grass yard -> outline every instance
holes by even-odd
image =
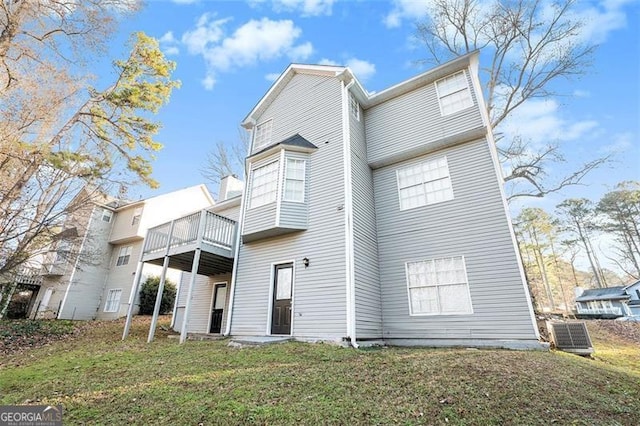
[[[618,336],[615,330],[595,322],[589,325],[596,349],[595,360],[557,352],[524,352],[497,350],[442,349],[405,349],[393,348],[356,350],[323,344],[288,343],[251,348],[231,348],[226,341],[190,341],[182,346],[159,330],[156,342],[145,344],[149,319],[136,318],[131,339],[121,343],[122,322],[97,322],[63,340],[54,341],[46,346],[0,356],[0,404],[63,404],[65,424],[159,424],[163,425],[232,424],[525,424],[613,424],[634,425],[640,423],[640,345],[632,335],[640,332],[640,324],[625,324],[632,336]]]

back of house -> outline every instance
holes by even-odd
[[[396,344],[538,347],[538,335],[502,187],[501,173],[477,74],[478,52],[474,52],[378,93],[368,94],[347,67],[290,65],[242,123],[252,133],[252,144],[247,161],[247,182],[239,212],[240,232],[223,331],[234,336],[288,336],[304,340],[349,341],[353,344],[380,341]]]

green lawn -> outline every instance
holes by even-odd
[[[455,349],[401,349],[395,348],[356,350],[323,344],[289,343],[252,348],[231,348],[226,341],[190,341],[182,346],[161,331],[153,344],[145,344],[148,320],[138,318],[134,323],[132,338],[124,342],[119,340],[123,322],[97,323],[69,339],[23,353],[0,357],[0,404],[61,404],[65,406],[64,424],[190,424],[391,424],[636,424],[640,423],[640,348],[637,342],[617,338],[604,329],[595,330],[596,359],[588,359],[558,352],[531,352]]]

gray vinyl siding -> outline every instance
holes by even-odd
[[[243,235],[250,234],[260,231],[276,227],[276,210],[277,208],[276,201],[268,204],[249,209],[245,212],[245,220],[243,226]]]
[[[128,311],[131,292],[133,288],[134,280],[138,262],[144,242],[143,239],[118,245],[112,245],[109,273],[102,285],[102,295],[100,303],[100,308],[97,314],[97,318],[106,320],[115,319],[126,316]],[[104,311],[108,297],[109,291],[114,289],[122,289],[119,308],[116,312],[106,312]],[[132,251],[128,263],[125,265],[116,266],[121,247],[132,246]],[[133,304],[136,305],[139,297],[137,294]],[[135,315],[139,308],[137,305],[134,310]],[[143,279],[145,274],[143,270]]]
[[[525,291],[519,271],[516,254],[503,205],[498,181],[486,140],[478,140],[398,164],[374,170],[374,176],[384,331],[384,338],[463,339],[511,339],[536,340]],[[408,293],[405,272],[405,262],[464,255],[473,310],[473,314],[458,315],[410,316]],[[455,199],[446,202],[400,211],[396,175],[397,168],[441,156],[446,154]]]
[[[356,329],[356,338],[382,338],[382,330],[381,291],[380,287],[378,263],[377,238],[373,189],[373,176],[366,157],[365,128],[364,118],[361,113],[359,122],[350,113],[351,161],[353,216],[354,262],[355,293]]]
[[[278,226],[285,228],[307,229],[308,220],[308,206],[307,197],[309,190],[309,171],[310,167],[309,156],[305,154],[290,152],[285,152],[285,164],[281,165],[281,167],[285,167],[287,158],[292,158],[306,161],[305,168],[305,177],[304,202],[295,202],[280,200],[280,218]],[[286,176],[283,173],[283,180]],[[283,189],[283,198],[284,196],[284,187]]]
[[[240,204],[222,209],[211,209],[213,212],[221,216],[223,216],[233,220],[237,222],[239,220],[240,208]]]
[[[265,335],[270,324],[268,316],[273,263],[294,261],[292,334],[297,337],[312,337],[336,339],[346,336],[346,297],[343,144],[340,82],[333,78],[296,74],[258,121],[273,117],[273,133],[275,142],[297,133],[320,148],[308,155],[308,190],[306,196],[309,211],[308,230],[260,240],[240,246],[231,331],[231,335]],[[305,269],[301,262],[305,256],[310,260],[310,266]]]
[[[90,212],[92,219],[88,225],[81,224],[80,228],[87,226],[82,250],[79,255],[78,265],[74,273],[75,262],[66,266],[68,275],[63,277],[68,285],[61,288],[59,293],[56,288],[49,305],[57,309],[61,300],[66,296],[66,300],[58,318],[63,319],[88,320],[95,319],[99,311],[103,306],[101,305],[105,279],[109,273],[111,248],[107,242],[107,238],[112,224],[101,220],[103,208],[97,207]]]
[[[190,309],[190,317],[187,327],[187,333],[209,333],[212,307],[215,284],[227,282],[227,296],[225,303],[221,330],[224,330],[226,323],[226,317],[229,301],[231,274],[222,274],[211,276],[197,275],[192,295],[192,301]],[[184,314],[191,275],[190,273],[184,272],[181,280],[177,297],[176,317],[173,328],[177,331],[181,330]]]
[[[365,110],[364,114],[366,123],[366,137],[369,163],[376,163],[381,162],[388,158],[402,156],[402,152],[414,152],[416,148],[454,135],[469,130],[484,126],[468,69],[466,73],[474,104],[472,107],[446,116],[441,115],[435,83],[432,83]]]

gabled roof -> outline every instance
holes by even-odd
[[[640,280],[639,280],[625,286],[624,289],[625,291],[632,287],[637,285],[640,284]]]
[[[370,94],[360,83],[357,78],[349,67],[338,66],[291,64],[287,68],[273,84],[264,96],[254,107],[241,123],[244,128],[251,129],[256,123],[257,119],[277,97],[296,74],[319,75],[329,77],[335,77],[341,79],[347,83],[354,80],[354,85],[351,90],[360,103],[361,107],[365,109],[421,87],[445,76],[471,65],[477,66],[479,51],[475,50],[402,82],[374,94]]]
[[[281,147],[298,148],[299,151],[308,152],[318,149],[318,147],[303,137],[299,134],[296,134],[276,143],[268,146],[248,157],[247,156],[247,160],[253,159],[253,158],[261,156],[265,153],[269,151],[274,151]]]
[[[624,286],[615,286],[617,287],[612,287],[593,289],[588,289],[583,292],[580,296],[576,298],[576,302],[582,302],[600,300],[620,300],[629,298],[629,294],[626,294]]]

